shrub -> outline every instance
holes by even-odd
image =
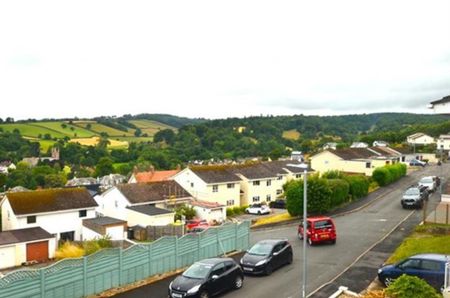
[[[417,298],[436,298],[441,297],[436,291],[436,290],[423,280],[415,276],[410,276],[404,274],[397,279],[386,289],[386,293],[391,297],[396,298],[408,298],[412,297]]]
[[[234,208],[227,208],[226,211],[226,216],[229,217],[234,216]]]
[[[84,254],[84,250],[79,246],[75,244],[68,241],[62,244],[57,250],[55,254],[56,259],[73,258],[78,258],[83,256]]]
[[[347,176],[344,178],[349,184],[349,191],[351,198],[351,200],[356,200],[361,198],[367,195],[368,193],[369,185],[369,181],[367,177],[360,175],[355,175],[353,176]]]
[[[241,207],[237,206],[236,206],[234,207],[233,208],[233,212],[235,215],[239,215],[243,213],[241,210]]]
[[[246,204],[245,206],[241,206],[240,208],[241,214],[245,213],[246,208],[248,208],[248,207]]]
[[[387,165],[383,167],[376,168],[373,173],[372,176],[373,180],[377,182],[379,186],[384,186],[396,181],[402,177],[406,175],[406,165],[399,163],[392,165]]]
[[[85,255],[89,255],[94,253],[100,250],[101,248],[99,244],[96,240],[90,240],[88,241],[84,241],[83,244],[84,253]]]
[[[331,198],[332,192],[328,184],[328,181],[315,175],[308,177],[307,192],[308,206],[307,206],[309,213],[323,213],[329,210],[331,206]],[[302,214],[303,210],[303,182],[294,180],[289,182],[286,186],[286,204],[287,210],[291,216],[297,216]]]
[[[177,220],[181,220],[182,216],[184,215],[186,220],[190,220],[194,218],[196,216],[196,212],[194,208],[191,206],[183,205],[176,208],[175,209],[175,221]]]
[[[322,174],[322,178],[331,179],[343,179],[345,175],[341,172],[337,170],[330,170]]]
[[[349,191],[350,187],[349,184],[346,180],[340,179],[329,179],[328,182],[330,188],[332,193],[331,198],[331,207],[336,207],[348,201],[349,199]]]
[[[105,248],[110,248],[112,247],[112,243],[111,238],[109,235],[104,235],[104,236],[96,240],[99,245],[102,249]]]

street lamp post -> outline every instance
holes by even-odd
[[[307,248],[306,242],[307,244],[307,173],[308,165],[303,163],[299,164],[290,164],[286,165],[289,166],[301,168],[304,170],[303,175],[303,180],[304,184],[303,191],[303,271],[302,294],[302,298],[306,298],[306,294],[307,272],[307,258],[306,260],[307,255],[306,250],[307,252],[306,246]]]

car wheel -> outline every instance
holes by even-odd
[[[208,292],[207,291],[203,291],[203,293],[202,291],[199,297],[202,298],[209,298],[210,297]]]
[[[383,282],[383,283],[386,287],[390,287],[388,286],[393,283],[395,279],[391,277],[384,277]]]
[[[273,271],[272,265],[270,263],[268,264],[267,265],[265,269],[265,275],[271,275],[271,274]]]
[[[331,239],[331,244],[336,244],[336,239],[332,240]]]
[[[237,275],[234,282],[234,288],[236,289],[240,289],[243,285],[243,277],[241,275]]]
[[[308,238],[307,240],[309,245],[312,246],[313,246],[313,242],[311,238]]]

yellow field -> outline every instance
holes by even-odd
[[[298,140],[299,139],[301,134],[296,130],[294,129],[292,130],[288,130],[283,132],[282,137],[286,139],[294,140]]]
[[[68,142],[79,143],[80,145],[89,146],[93,146],[97,145],[99,141],[99,137],[93,137],[91,138],[80,138],[72,139]],[[127,148],[128,146],[128,142],[124,141],[120,141],[111,139],[107,139],[110,141],[110,145],[109,143],[108,148],[116,148],[120,147]]]

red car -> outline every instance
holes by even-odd
[[[307,218],[307,240],[310,246],[322,242],[330,242],[335,245],[336,241],[336,230],[334,222],[330,217],[322,216],[313,217]],[[303,241],[303,221],[298,228],[298,237]]]
[[[192,219],[194,220],[190,220],[186,221],[186,230],[190,230],[194,228],[200,227],[205,228],[209,227],[209,225],[206,220]]]

